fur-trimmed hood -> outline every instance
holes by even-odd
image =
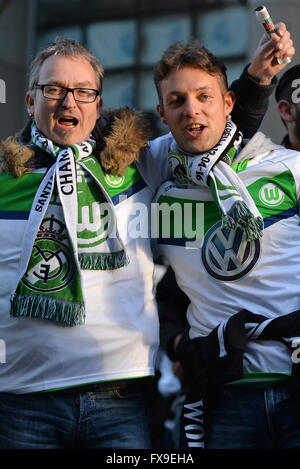
[[[138,159],[141,149],[146,146],[147,141],[150,137],[151,133],[149,121],[143,113],[139,111],[125,108],[117,110],[114,109],[103,111],[100,118],[97,122],[93,134],[97,142],[96,150],[94,154],[99,156],[102,166],[104,170],[114,175],[123,176],[128,166]],[[9,137],[7,140],[0,142],[0,172],[12,173],[17,178],[39,166],[49,165],[49,160],[46,153],[36,147],[30,146],[30,122],[23,130],[13,137]]]

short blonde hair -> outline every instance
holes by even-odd
[[[41,50],[32,61],[29,70],[29,91],[32,91],[38,82],[40,69],[44,61],[49,57],[53,55],[60,56],[65,56],[82,57],[90,63],[95,72],[97,85],[99,91],[102,92],[102,85],[104,70],[97,58],[78,42],[72,39],[57,39],[47,47]]]

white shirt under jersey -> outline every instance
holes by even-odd
[[[54,389],[107,380],[142,377],[154,375],[156,355],[159,343],[159,327],[153,285],[153,274],[154,266],[149,236],[137,236],[135,223],[131,223],[139,206],[147,209],[140,213],[140,223],[147,225],[151,200],[159,185],[170,176],[166,158],[170,136],[166,136],[151,142],[142,155],[137,165],[144,182],[114,205],[117,217],[118,229],[130,261],[128,266],[112,271],[82,271],[83,289],[86,307],[86,319],[84,325],[72,327],[62,327],[46,320],[15,317],[10,316],[10,295],[16,279],[20,257],[23,234],[27,220],[19,219],[0,218],[0,392],[25,393]]]
[[[274,144],[262,134],[258,132],[243,149],[234,162],[244,162],[246,168],[237,172],[252,196],[264,219],[263,237],[258,241],[246,242],[240,237],[236,230],[229,235],[221,230],[219,213],[214,202],[209,188],[180,188],[173,182],[164,182],[154,201],[172,204],[177,201],[182,204],[191,201],[201,204],[203,212],[199,209],[198,227],[204,231],[197,241],[197,245],[190,241],[172,236],[157,238],[156,243],[158,252],[167,258],[175,272],[178,284],[191,300],[187,315],[191,329],[190,334],[191,338],[207,335],[221,322],[243,308],[271,319],[300,309],[300,223],[299,212],[300,178],[300,158],[299,153]],[[244,372],[256,372],[289,373],[292,366],[291,351],[281,342],[259,340],[254,342],[249,341],[244,359]]]

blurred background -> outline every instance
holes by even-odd
[[[159,133],[167,133],[167,128],[162,126],[156,116],[156,94],[152,79],[153,64],[159,59],[162,52],[172,43],[178,40],[186,40],[196,37],[215,54],[223,59],[227,66],[229,83],[238,77],[245,65],[251,61],[252,54],[263,32],[255,17],[254,8],[262,4],[258,1],[248,0],[0,0],[0,138],[5,138],[19,130],[26,121],[27,115],[25,111],[24,98],[27,87],[27,71],[29,63],[40,48],[48,44],[56,37],[77,39],[97,56],[105,69],[103,99],[105,108],[126,106],[140,108],[150,113]],[[292,34],[297,53],[290,66],[300,62],[300,30],[297,26],[300,18],[300,0],[265,0],[264,2],[275,22],[284,21]],[[261,130],[271,136],[275,142],[280,143],[285,131],[276,111],[273,97]]]

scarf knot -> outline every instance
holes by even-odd
[[[176,150],[171,150],[168,155],[168,162],[177,184],[183,186],[209,186],[211,190],[213,197],[220,209],[222,218],[222,224],[224,228],[233,229],[240,227],[246,234],[248,240],[254,240],[262,236],[263,219],[254,202],[240,178],[232,169],[230,166],[242,140],[242,135],[230,118],[227,118],[225,129],[221,138],[215,147],[206,152],[196,155],[190,155],[177,148]]]

